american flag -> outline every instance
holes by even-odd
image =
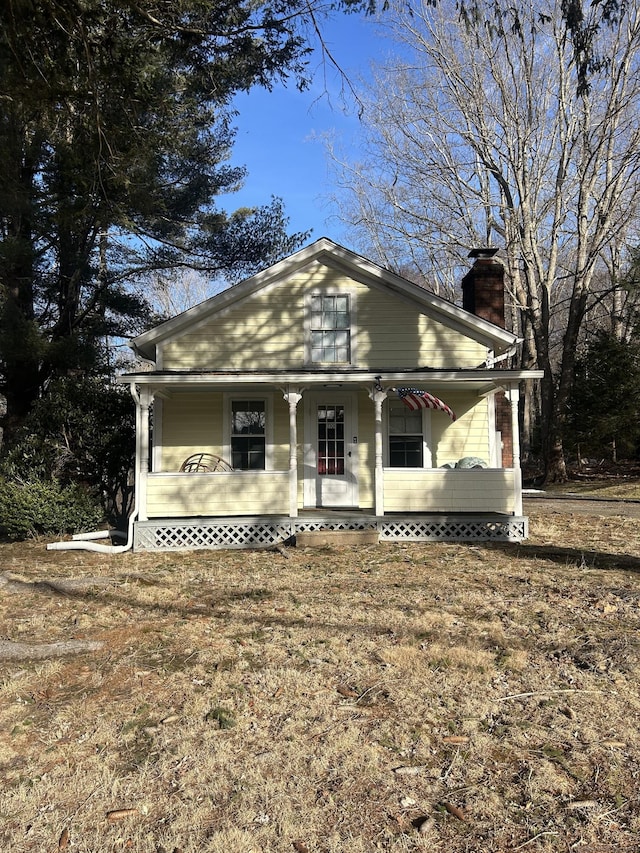
[[[412,388],[397,388],[396,391],[407,407],[414,411],[418,410],[422,408],[440,410],[444,412],[450,417],[452,421],[456,421],[456,416],[452,409],[441,400],[433,395],[423,390]]]

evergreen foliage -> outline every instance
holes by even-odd
[[[37,401],[4,457],[0,471],[5,477],[7,490],[24,487],[31,496],[26,503],[18,501],[13,512],[13,528],[17,529],[19,508],[25,511],[24,527],[26,531],[59,532],[69,527],[56,528],[41,523],[34,529],[31,510],[40,496],[45,504],[43,511],[48,518],[53,511],[47,504],[61,495],[67,495],[75,506],[92,496],[94,504],[100,508],[100,514],[121,529],[125,527],[133,496],[132,476],[135,450],[134,406],[128,389],[110,385],[100,378],[67,377],[54,382],[45,395]],[[0,508],[0,525],[7,523]],[[78,485],[79,493],[66,491]],[[83,496],[79,503],[75,496]]]
[[[25,483],[10,482],[0,476],[0,535],[17,540],[39,535],[58,535],[94,529],[102,520],[103,514],[100,507],[88,491],[76,484],[62,485],[54,481],[31,480]]]
[[[599,331],[587,344],[577,360],[575,379],[569,406],[567,429],[568,446],[581,456],[620,459],[637,458],[640,451],[640,342],[637,338],[630,341],[621,341],[605,331]]]
[[[140,282],[150,270],[190,266],[231,280],[263,267],[296,249],[305,235],[288,235],[281,201],[228,214],[216,207],[215,198],[239,187],[245,171],[228,163],[233,137],[230,101],[236,92],[294,75],[302,84],[306,44],[298,28],[303,5],[297,0],[287,0],[276,7],[249,1],[230,4],[214,0],[167,0],[124,3],[114,0],[10,0],[0,6],[0,385],[8,406],[3,425],[10,432],[20,425],[52,377],[93,369],[104,336],[136,334],[154,321]]]

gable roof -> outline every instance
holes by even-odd
[[[157,345],[181,333],[193,324],[197,323],[289,275],[294,274],[313,262],[322,263],[366,284],[380,286],[413,300],[427,312],[447,324],[461,328],[471,337],[483,342],[498,354],[505,352],[517,342],[517,336],[491,323],[468,312],[448,301],[328,239],[324,237],[249,278],[221,292],[131,340],[130,345],[143,359],[155,361]]]

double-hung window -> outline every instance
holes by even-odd
[[[231,428],[230,435],[232,467],[237,470],[264,470],[266,457],[266,401],[261,399],[241,400],[233,399],[231,403]]]
[[[350,294],[327,295],[323,294],[314,294],[311,298],[311,322],[310,327],[311,363],[349,364],[352,358],[351,347],[351,315]]]
[[[389,466],[395,468],[421,468],[431,466],[429,457],[425,466],[425,416],[429,415],[423,410],[412,411],[400,400],[388,400],[388,431],[389,453]]]

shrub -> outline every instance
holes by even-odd
[[[65,377],[52,382],[44,396],[35,403],[21,430],[14,435],[11,445],[2,447],[0,462],[0,476],[4,475],[8,481],[40,482],[47,484],[57,482],[63,486],[74,482],[88,488],[98,497],[110,521],[119,527],[125,526],[133,500],[133,488],[131,476],[135,454],[134,404],[127,388],[114,387],[94,377]]]
[[[0,479],[0,533],[12,539],[22,539],[36,535],[57,535],[95,528],[103,520],[103,512],[87,491],[74,484],[63,486],[54,481],[33,480],[25,483],[21,483]]]

